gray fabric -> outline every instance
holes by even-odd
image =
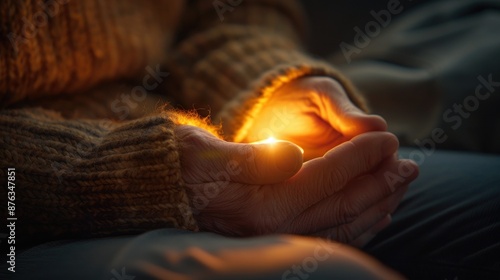
[[[372,19],[380,28],[380,34],[370,37],[365,28],[372,25],[369,21],[358,26],[369,40],[366,44],[359,37],[356,42],[349,43],[357,51],[336,53],[331,59],[361,90],[368,97],[374,113],[384,116],[388,121],[390,130],[399,135],[403,143],[415,145],[415,140],[428,138],[436,127],[443,129],[448,138],[444,143],[438,143],[436,147],[486,152],[500,152],[500,52],[500,0],[446,0],[422,6],[393,21],[388,21],[385,28],[378,22],[385,23],[383,15],[378,16],[383,20]],[[465,106],[463,115],[454,111],[454,104]],[[479,91],[480,98],[475,97],[477,87],[482,87]],[[495,83],[486,85],[489,78]],[[374,26],[371,30],[376,31]]]
[[[400,151],[401,157],[419,160],[421,175],[412,185],[393,217],[392,224],[363,249],[391,267],[412,279],[499,279],[500,270],[500,156],[482,155],[464,153],[436,151],[426,156],[420,149],[406,148]]]
[[[318,239],[282,235],[240,239],[224,237],[213,233],[197,233],[174,229],[160,229],[137,236],[56,243],[52,243],[31,249],[18,256],[15,274],[7,272],[4,265],[0,273],[0,279],[45,279],[49,280],[66,279],[80,280],[165,279],[286,279],[291,280],[306,279],[382,279],[369,263],[360,259],[346,256],[342,253],[338,244],[326,242]]]

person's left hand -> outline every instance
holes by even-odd
[[[229,236],[251,236],[267,234],[296,234],[320,236],[345,243],[361,246],[390,223],[390,215],[396,208],[408,187],[418,174],[418,166],[411,161],[399,160],[395,157],[399,144],[395,136],[387,132],[369,132],[355,137],[329,151],[322,157],[311,160],[303,164],[302,154],[296,145],[286,142],[267,144],[247,144],[227,142],[217,138],[201,128],[181,124],[174,129],[179,145],[180,163],[183,185],[194,217],[200,229]]]
[[[254,142],[264,140],[271,136],[276,138],[293,142],[304,149],[304,160],[320,157],[332,148],[360,134],[371,131],[387,131],[387,125],[384,119],[379,116],[366,114],[352,103],[342,86],[332,78],[324,77],[305,77],[291,82],[280,88],[275,92],[270,100],[265,104],[248,132],[245,142]]]

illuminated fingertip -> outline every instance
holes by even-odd
[[[270,144],[275,143],[280,141],[282,140],[278,140],[274,137],[269,137],[269,138],[259,141],[251,143],[254,144],[264,144],[268,143]]]
[[[279,140],[272,136],[268,138],[267,139],[250,143],[251,144],[275,144],[281,142],[285,142],[292,143],[299,148],[302,154],[304,154],[304,149],[299,146],[296,144],[292,142],[284,140]]]

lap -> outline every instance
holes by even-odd
[[[198,233],[172,229],[160,229],[136,236],[78,241],[46,245],[26,251],[18,257],[14,278],[1,279],[32,279],[36,274],[36,279],[179,279],[354,279],[393,279],[393,273],[369,256],[348,246],[317,239],[294,236],[280,235],[251,238],[230,238],[211,233]]]
[[[148,279],[161,278],[208,279],[307,279],[325,279],[325,277],[339,279],[375,279],[388,272],[377,261],[358,251],[347,246],[304,237],[280,235],[251,238],[230,238],[211,233],[196,233],[172,229],[161,229],[140,235],[53,243],[33,248],[19,255],[16,260],[16,274],[6,274],[16,278],[8,278],[1,274],[8,271],[2,266],[0,279],[32,279],[35,274],[40,279]],[[409,157],[421,163],[421,175],[414,183],[393,217],[393,223],[363,249],[388,266],[413,279],[468,279],[482,276],[487,280],[500,273],[500,245],[498,238],[500,231],[500,157],[474,154],[435,151],[431,154],[418,159],[419,150],[401,149],[402,157]]]
[[[421,164],[421,175],[410,187],[409,191],[393,216],[393,223],[363,249],[383,262],[413,279],[470,279],[485,276],[481,279],[491,279],[491,277],[500,275],[500,156],[494,156],[464,153],[435,151],[426,156],[421,150],[414,148],[401,149],[402,157],[414,159]]]

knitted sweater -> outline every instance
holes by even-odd
[[[2,219],[13,214],[18,218],[17,231],[31,238],[36,235],[39,241],[53,238],[135,233],[162,227],[175,227],[198,231],[182,181],[179,142],[173,130],[176,125],[197,121],[176,118],[168,111],[152,112],[147,116],[136,118],[126,111],[152,96],[153,91],[169,97],[184,108],[202,107],[210,109],[210,116],[215,123],[220,122],[225,139],[229,141],[242,141],[255,116],[277,88],[293,79],[313,75],[330,76],[342,84],[355,104],[364,108],[364,104],[350,83],[332,67],[308,56],[300,49],[299,34],[303,27],[301,9],[295,2],[287,0],[220,1],[184,1],[82,0],[2,0],[0,4],[0,144],[0,160],[3,178],[7,177],[7,168],[16,167],[15,213],[7,213],[6,207],[1,207]],[[116,85],[123,80],[128,86],[124,100],[123,87]],[[7,188],[0,188],[0,197],[7,198]]]

